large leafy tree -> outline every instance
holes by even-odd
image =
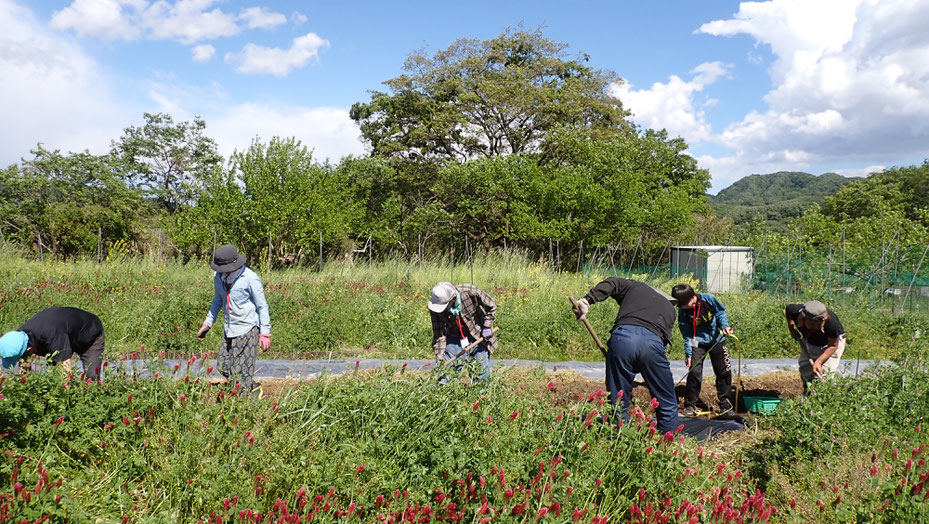
[[[273,137],[267,144],[255,139],[247,150],[234,152],[226,169],[217,169],[205,179],[196,204],[186,209],[178,216],[175,237],[191,252],[208,253],[212,246],[214,231],[218,242],[234,242],[253,263],[267,259],[270,238],[272,264],[289,264],[316,254],[320,232],[327,244],[341,240],[346,236],[356,211],[342,173],[328,165],[315,162],[310,151],[298,139]]]
[[[175,123],[170,115],[162,113],[154,114],[144,113],[145,125],[127,127],[122,137],[111,144],[111,154],[124,163],[127,183],[143,189],[169,212],[176,212],[184,205],[190,203],[196,188],[211,171],[223,162],[215,141],[204,134],[206,123],[197,116],[194,120]]]
[[[40,238],[42,251],[59,256],[96,255],[100,239],[104,249],[115,241],[130,242],[137,239],[146,220],[152,216],[139,191],[126,187],[121,178],[121,164],[110,155],[98,156],[86,152],[63,154],[59,151],[50,151],[40,145],[32,152],[33,158],[0,172],[0,224],[7,240],[13,240],[23,245],[37,246]]]
[[[546,133],[558,125],[584,126],[604,133],[629,130],[628,116],[619,99],[611,95],[610,86],[621,81],[614,73],[588,67],[586,55],[569,56],[566,45],[544,37],[541,30],[529,31],[509,30],[490,40],[459,39],[446,49],[429,56],[423,52],[415,52],[407,58],[402,75],[384,82],[389,91],[373,91],[369,102],[353,104],[350,115],[359,125],[373,155],[440,163],[461,162],[474,158],[537,151]]]

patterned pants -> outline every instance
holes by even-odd
[[[238,382],[241,386],[242,396],[249,395],[256,386],[254,379],[258,342],[259,328],[256,326],[241,336],[229,338],[222,337],[217,358],[217,366],[220,373],[228,380]]]

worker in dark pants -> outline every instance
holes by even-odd
[[[705,358],[709,355],[716,378],[716,387],[719,406],[718,414],[731,414],[733,410],[730,395],[732,384],[732,370],[725,337],[732,334],[725,308],[711,293],[697,293],[689,284],[680,284],[673,287],[671,295],[677,300],[678,312],[678,324],[685,344],[685,362],[689,370],[687,376],[683,414],[689,417],[695,415],[697,402],[702,389],[703,367]]]
[[[22,325],[19,330],[6,333],[0,340],[0,354],[3,368],[8,369],[16,365],[20,358],[36,355],[41,356],[51,356],[53,363],[61,362],[66,371],[70,371],[70,360],[73,354],[77,354],[82,361],[85,377],[96,381],[100,375],[104,345],[104,332],[102,323],[96,315],[80,309],[71,307],[52,307],[39,312]]]
[[[658,429],[663,432],[675,430],[678,424],[677,399],[665,347],[669,344],[675,313],[671,298],[641,282],[615,277],[611,277],[594,286],[585,297],[577,302],[575,313],[579,320],[585,318],[591,304],[610,298],[614,298],[620,307],[608,344],[606,360],[606,384],[609,391],[611,403],[615,405],[621,390],[622,419],[629,421],[629,409],[634,377],[640,372],[651,394],[659,402],[656,411]]]

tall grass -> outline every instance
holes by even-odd
[[[528,259],[522,252],[508,251],[476,255],[470,264],[443,259],[420,263],[397,260],[326,264],[321,271],[306,268],[266,271],[258,268],[270,304],[272,323],[272,348],[266,357],[344,357],[431,358],[431,326],[426,306],[431,287],[439,281],[472,282],[497,299],[500,350],[494,357],[548,360],[597,360],[601,358],[585,330],[575,321],[566,296],[581,297],[601,279],[614,275],[609,269],[582,273],[552,271],[548,266]],[[55,305],[75,306],[94,312],[105,322],[108,354],[140,351],[194,354],[215,348],[221,329],[213,329],[204,343],[194,337],[212,299],[212,272],[204,262],[165,262],[152,258],[125,258],[98,263],[87,261],[62,262],[26,260],[8,251],[0,251],[0,329],[15,329],[38,310]],[[924,334],[929,328],[929,317],[922,314],[898,314],[845,302],[834,307],[853,341],[846,353],[847,357],[880,358],[925,351]],[[781,312],[787,300],[755,292],[719,294],[743,346],[743,358],[795,356],[796,345],[788,336]],[[605,339],[617,312],[616,303],[609,301],[593,307],[589,318]],[[619,275],[645,281],[667,292],[678,280],[644,274]],[[683,358],[682,342],[675,327],[670,358]]]

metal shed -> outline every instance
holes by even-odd
[[[702,288],[710,293],[733,291],[738,290],[744,279],[749,279],[753,276],[754,254],[754,248],[745,246],[673,246],[671,250],[671,276],[675,277],[690,274],[699,280]]]

